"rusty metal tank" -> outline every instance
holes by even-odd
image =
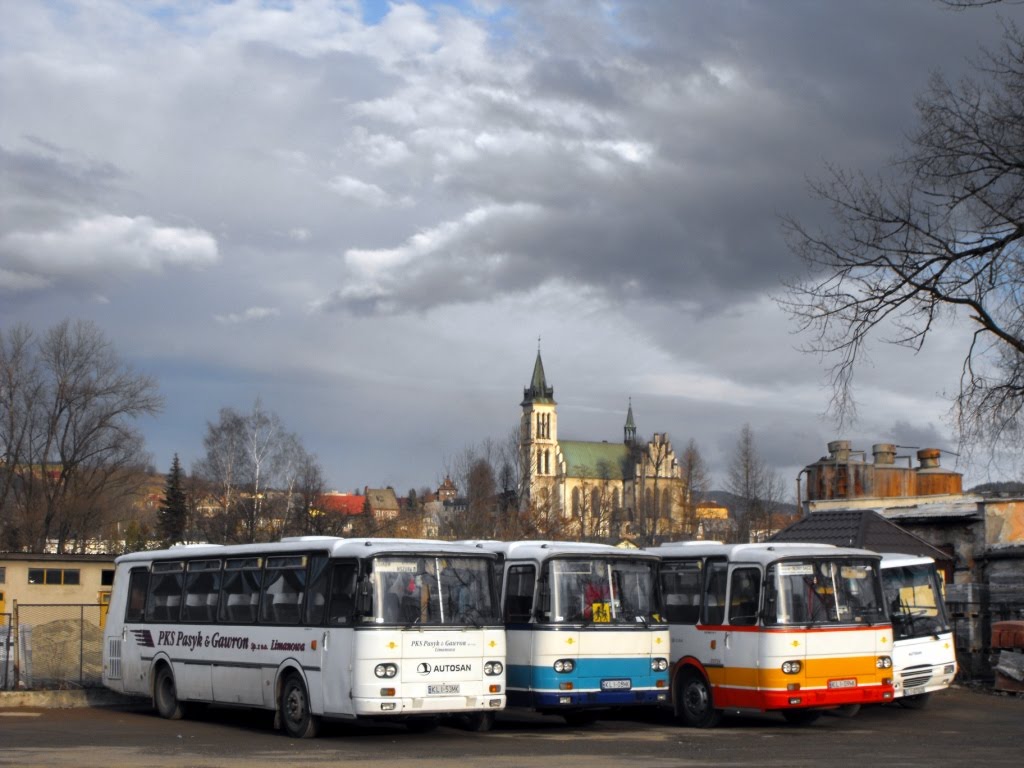
[[[942,468],[940,464],[941,450],[932,448],[917,451],[919,463],[917,474],[918,495],[962,494],[962,475]]]
[[[939,463],[940,449],[923,449],[917,454],[921,467],[911,467],[911,456],[897,456],[897,445],[890,443],[877,443],[872,446],[872,461],[868,461],[864,451],[852,450],[849,440],[836,440],[828,444],[829,455],[805,468],[808,501],[871,498],[901,498],[925,495],[958,494],[962,492],[962,476],[958,473],[942,469]]]

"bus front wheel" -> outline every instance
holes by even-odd
[[[686,726],[700,728],[710,728],[715,726],[721,721],[721,710],[714,708],[711,688],[708,682],[700,673],[691,670],[683,673],[680,678],[680,687],[677,704],[677,712],[682,723]]]
[[[310,710],[308,695],[304,683],[298,675],[292,673],[286,677],[282,690],[280,708],[282,728],[287,735],[293,738],[310,738],[315,737],[319,729],[319,718],[313,715]]]
[[[155,681],[153,699],[155,708],[160,716],[166,719],[175,720],[181,719],[184,714],[184,709],[176,694],[176,688],[172,671],[167,665],[161,665]]]

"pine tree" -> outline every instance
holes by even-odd
[[[158,511],[159,531],[165,545],[170,545],[183,540],[185,531],[187,516],[187,502],[183,483],[182,472],[178,456],[175,453],[167,479],[164,499]]]

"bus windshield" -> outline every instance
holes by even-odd
[[[661,623],[654,593],[653,565],[650,561],[595,558],[553,559],[550,564],[549,586],[551,603],[550,620],[555,623],[572,622],[609,623],[614,624]]]
[[[887,618],[881,599],[877,568],[872,562],[858,559],[801,559],[778,561],[770,565],[767,572],[764,620],[765,625],[816,625],[885,622]]]
[[[885,568],[882,572],[883,588],[896,640],[929,636],[950,631],[949,625],[935,567],[931,564],[921,564]]]
[[[373,560],[371,579],[373,586],[373,622],[406,625],[479,625],[500,623],[492,586],[492,562],[486,558],[454,557],[381,556]]]

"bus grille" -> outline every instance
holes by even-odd
[[[116,638],[112,637],[108,639],[108,656],[107,675],[109,679],[116,680],[120,680],[122,676],[121,657],[121,649],[122,643],[121,638]]]
[[[922,665],[904,669],[902,672],[904,688],[909,688],[918,687],[926,684],[933,677],[933,668],[929,665]]]

